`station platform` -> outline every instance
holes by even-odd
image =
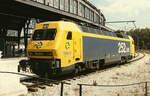
[[[28,92],[26,86],[22,85],[20,82],[20,76],[16,74],[13,73],[17,73],[17,67],[19,63],[20,60],[25,58],[10,58],[8,59],[0,59],[0,96],[25,96],[27,93]]]

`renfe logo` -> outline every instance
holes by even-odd
[[[43,43],[41,42],[39,42],[35,44],[35,47],[38,49],[42,47]]]
[[[65,46],[66,50],[70,48],[70,43],[68,42],[66,42]]]
[[[129,52],[129,47],[128,49],[125,42],[119,42],[118,45],[118,53],[125,53]]]

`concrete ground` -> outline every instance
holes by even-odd
[[[27,94],[27,88],[21,84],[20,83],[20,76],[15,74],[13,74],[13,72],[17,72],[17,68],[18,62],[22,59],[24,58],[10,58],[8,59],[0,59],[0,96],[22,96]]]

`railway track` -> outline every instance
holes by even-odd
[[[115,64],[114,65],[109,65],[103,68],[103,70],[99,70],[97,72],[104,72],[104,71],[111,70],[112,68],[114,68],[114,67],[119,67],[120,66],[126,65],[136,61],[135,62],[145,57],[145,54],[144,53],[136,53],[137,55],[135,56],[135,58],[129,61],[126,63],[125,64],[123,63],[123,64],[118,64],[118,65],[115,65]],[[140,54],[142,54],[142,56],[141,57],[139,57],[140,56]],[[139,57],[139,58],[138,57]]]
[[[47,86],[51,87],[55,84],[56,85],[60,84],[61,82],[65,83],[69,83],[69,81],[74,80],[76,80],[84,77],[95,73],[96,72],[100,72],[100,73],[105,71],[110,70],[115,67],[124,65],[125,64],[117,65],[114,64],[114,65],[107,66],[103,68],[100,70],[92,71],[94,70],[86,71],[85,71],[78,75],[74,77],[70,74],[68,75],[57,78],[51,79],[45,78],[35,77],[34,75],[33,79],[31,75],[30,78],[27,78],[19,81],[24,85],[27,86],[28,90],[28,91],[33,92],[39,91],[38,90],[38,88],[43,89],[47,88],[45,87]],[[137,61],[145,57],[145,54],[143,53],[137,53],[136,58],[127,62],[126,64],[130,64],[129,63]],[[141,58],[140,56],[139,58],[140,54],[142,54]]]
[[[34,92],[38,91],[38,88],[43,89],[47,88],[45,87],[47,86],[52,87],[53,85],[54,84],[59,85],[57,84],[61,83],[61,81],[52,79],[44,78],[36,77],[32,77],[34,78],[28,78],[20,80],[20,82],[28,88],[28,91]]]
[[[140,53],[144,56],[140,56],[142,57],[137,58],[139,55],[139,52],[138,55],[134,58],[136,58],[138,59],[136,59],[130,60],[128,63],[134,62],[139,60],[145,57],[145,53]]]
[[[114,67],[117,67],[117,66],[123,66],[124,65],[130,64],[130,63],[135,62],[145,57],[145,54],[144,53],[137,53],[137,55],[135,56],[135,59],[131,60],[124,64],[115,65],[114,63],[113,65],[104,66],[101,70],[90,70],[90,71],[85,71],[85,72],[83,72],[82,74],[78,75],[78,76],[74,77],[74,80],[82,78],[82,77],[85,77],[85,76],[91,75],[95,73],[98,72],[98,73],[104,72],[113,69]],[[142,54],[142,56],[141,57],[139,57],[140,56],[140,54]],[[139,57],[139,58],[138,58]]]

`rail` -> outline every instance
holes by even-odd
[[[140,53],[144,55],[140,57],[132,60],[127,63],[129,63],[137,61],[145,57],[145,54],[144,53]],[[138,55],[136,57],[140,56],[139,55],[139,52]]]

